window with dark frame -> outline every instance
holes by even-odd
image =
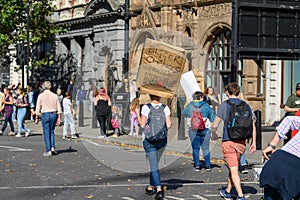
[[[214,37],[210,44],[206,66],[206,70],[205,79],[206,87],[212,86],[217,94],[219,94],[222,101],[226,98],[225,91],[224,87],[230,82],[231,70],[231,32],[228,28],[220,32]],[[237,70],[238,76],[238,82],[240,86],[241,84],[242,66],[242,62],[238,62]]]

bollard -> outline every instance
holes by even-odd
[[[262,135],[261,120],[261,111],[259,110],[255,110],[254,113],[256,117],[255,128],[256,126],[256,134],[257,132],[256,139],[256,148],[257,150],[261,150],[262,148]]]
[[[177,97],[177,110],[178,126],[178,140],[183,140],[187,139],[185,137],[185,124],[184,115],[183,117],[182,112],[184,108],[184,106],[186,99],[185,97]]]
[[[95,110],[95,106],[92,106],[92,128],[98,128],[97,119]]]
[[[83,127],[84,125],[84,114],[83,101],[80,101],[79,104],[80,108],[79,106],[79,127]]]

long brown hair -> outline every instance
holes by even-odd
[[[140,102],[138,98],[134,98],[131,103],[130,106],[130,111],[135,111],[136,108],[139,108],[140,104]]]

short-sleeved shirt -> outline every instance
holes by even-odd
[[[230,139],[228,135],[227,128],[228,124],[228,120],[230,112],[230,110],[231,106],[225,101],[219,107],[217,112],[217,116],[223,120],[224,122],[223,134],[222,141],[229,141]],[[229,98],[230,101],[235,104],[240,104],[241,102],[242,101],[238,98]],[[251,107],[247,104],[249,107],[249,108]]]
[[[150,109],[147,105],[146,103],[145,105],[143,105],[142,109],[141,114],[147,117],[148,119],[148,114],[150,113]],[[164,109],[165,114],[166,116],[170,115],[171,112],[170,111],[169,107],[166,105]],[[155,108],[156,106],[160,106],[163,104],[161,103],[157,104],[151,103],[151,105]]]
[[[68,114],[72,113],[71,110],[71,103],[70,99],[66,98],[64,98],[62,104],[63,104],[63,108],[64,114]]]
[[[27,98],[26,97],[22,95],[18,95],[16,101],[17,104],[28,104]],[[24,108],[26,107],[22,107],[20,108]]]
[[[294,93],[293,95],[289,96],[285,105],[291,108],[299,108],[300,110],[300,96],[296,96]],[[288,112],[287,115],[290,116],[294,116],[296,112]]]
[[[143,105],[142,109],[141,114],[147,117],[147,119],[150,112],[150,109],[146,103],[145,105]],[[164,109],[165,115],[167,116],[171,114],[169,107],[166,105]],[[155,108],[157,106],[162,106],[162,103],[157,104],[151,103],[151,105]],[[145,136],[143,132],[143,141],[145,138]]]

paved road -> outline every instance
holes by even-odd
[[[33,133],[29,138],[18,138],[6,136],[0,136],[0,189],[1,199],[5,200],[50,199],[73,199],[71,200],[89,199],[114,200],[123,199],[127,200],[154,199],[144,194],[144,189],[148,182],[148,167],[142,149],[125,146],[116,146],[104,141],[88,139],[74,140],[63,140],[58,136],[55,143],[59,155],[50,157],[43,157],[44,147],[43,136],[37,133]],[[165,199],[186,200],[196,199],[201,200],[210,200],[221,199],[218,193],[221,186],[225,184],[227,171],[222,162],[218,160],[213,160],[212,171],[209,173],[203,170],[196,172],[192,170],[192,159],[189,157],[180,157],[176,155],[166,154],[160,163],[164,167],[161,171],[163,183],[167,188]],[[248,199],[260,199],[261,194],[261,190],[253,179],[252,170],[246,175],[241,175],[243,182],[243,188]]]

